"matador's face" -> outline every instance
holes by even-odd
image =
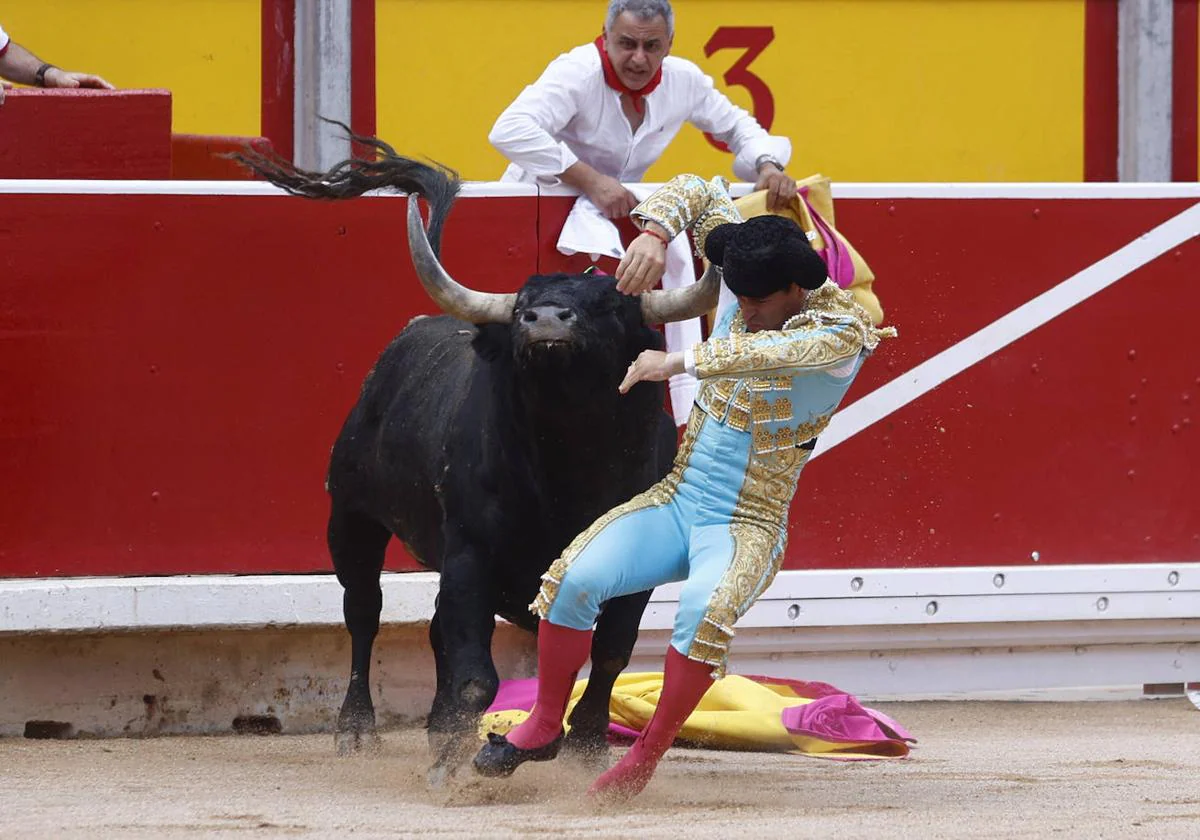
[[[668,29],[666,20],[660,15],[648,20],[643,20],[629,12],[622,12],[607,31],[605,41],[608,55],[620,81],[631,90],[640,90],[647,85],[658,71],[672,44],[672,36]]]
[[[737,296],[746,328],[748,332],[757,332],[763,330],[780,330],[785,322],[804,310],[807,298],[808,291],[793,283],[785,289],[757,298]]]

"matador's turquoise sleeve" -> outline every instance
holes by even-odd
[[[727,184],[720,176],[709,182],[696,175],[686,174],[677,176],[656,191],[633,209],[631,215],[640,228],[645,221],[653,221],[665,228],[672,238],[691,228],[697,256],[703,256],[705,242],[709,233],[720,224],[743,221],[729,194]]]
[[[697,378],[799,375],[817,373],[836,368],[854,359],[864,350],[872,351],[882,338],[895,336],[894,328],[877,329],[871,324],[869,315],[846,293],[828,280],[822,287],[810,294],[809,308],[789,320],[782,329],[747,332],[735,330],[724,336],[714,337],[685,351],[685,368]]]

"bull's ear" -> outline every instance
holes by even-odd
[[[494,362],[508,356],[511,343],[510,327],[508,325],[489,323],[476,326],[477,333],[472,340],[472,347],[480,358],[488,362]]]

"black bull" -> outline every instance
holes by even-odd
[[[440,307],[455,316],[417,317],[386,348],[369,374],[333,448],[327,482],[332,504],[327,539],[336,574],[344,589],[344,616],[352,641],[351,679],[336,727],[339,751],[350,751],[375,738],[375,716],[369,685],[371,654],[382,607],[380,579],[387,544],[395,535],[422,564],[442,574],[429,636],[436,663],[437,689],[428,720],[431,743],[438,756],[430,778],[440,779],[472,751],[479,716],[494,699],[499,683],[490,650],[496,615],[532,631],[538,621],[528,610],[544,571],[573,538],[604,512],[650,486],[668,471],[677,445],[674,427],[664,411],[662,383],[640,383],[622,397],[616,389],[628,366],[644,348],[661,348],[661,334],[647,325],[696,316],[714,304],[717,286],[715,274],[684,292],[654,292],[637,299],[619,294],[611,277],[560,275],[531,277],[515,295],[481,294],[458,284],[445,272],[435,254],[441,228],[460,185],[452,172],[397,156],[381,141],[369,141],[381,155],[374,161],[349,161],[324,174],[301,172],[280,161],[256,157],[245,162],[286,190],[309,197],[344,198],[385,186],[424,196],[432,206],[427,234],[415,198],[409,200],[408,233],[417,276]],[[605,605],[594,634],[588,688],[571,714],[569,745],[587,754],[604,748],[612,683],[628,662],[649,591],[614,599]]]

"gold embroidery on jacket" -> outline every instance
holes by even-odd
[[[721,178],[714,178],[711,182],[694,175],[678,175],[635,207],[631,215],[638,219],[653,221],[665,228],[672,238],[691,228],[697,256],[703,257],[703,249],[708,235],[716,227],[722,224],[743,221],[728,193],[728,184]]]
[[[711,339],[696,346],[696,373],[701,379],[757,372],[759,377],[780,381],[789,379],[770,373],[781,368],[801,368],[818,369],[834,366],[854,356],[863,349],[873,350],[882,338],[896,336],[895,328],[876,328],[871,325],[870,317],[851,295],[827,280],[822,286],[808,295],[805,310],[789,319],[782,327],[782,331],[806,329],[811,332],[811,340],[773,343],[777,340],[777,331],[747,333],[741,311],[735,313],[728,337]]]
[[[809,450],[789,449],[750,458],[745,479],[730,524],[733,552],[730,564],[715,588],[687,654],[691,659],[715,666],[714,678],[724,676],[730,643],[735,634],[734,626],[772,581],[781,566],[786,544],[787,514],[800,472],[810,456]]]
[[[829,281],[808,296],[808,309],[787,320],[782,330],[810,329],[813,341],[770,343],[771,337],[747,332],[740,310],[734,313],[728,337],[711,340],[696,347],[696,368],[702,380],[696,403],[718,422],[740,431],[752,432],[752,450],[759,455],[804,444],[821,433],[829,423],[830,415],[810,417],[799,423],[790,396],[778,392],[790,392],[793,386],[793,374],[780,375],[771,368],[792,367],[819,370],[837,366],[856,357],[864,347],[872,350],[882,338],[896,334],[893,328],[879,329],[870,326],[869,316],[853,298]],[[775,430],[763,428],[768,423],[777,426]],[[760,375],[736,376],[756,372]]]
[[[695,355],[697,375],[702,378],[774,371],[783,368],[804,368],[816,370],[835,366],[858,355],[864,346],[856,330],[835,330],[812,329],[807,340],[769,344],[765,341],[753,341],[752,337],[759,334],[732,335],[727,339],[712,339],[697,346]]]
[[[776,399],[773,405],[771,419],[778,421],[787,421],[792,419],[792,407],[791,400],[787,397],[780,396]]]

